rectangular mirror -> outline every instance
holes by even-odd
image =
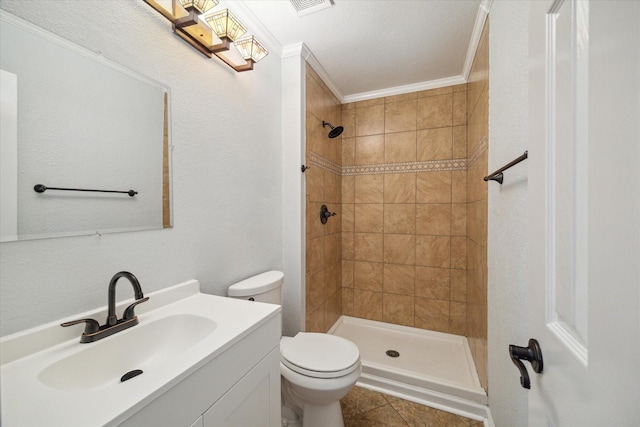
[[[31,239],[167,228],[172,225],[170,164],[169,88],[5,12],[0,10],[0,99],[2,104],[0,146],[0,242]],[[102,191],[81,191],[55,190],[51,187]],[[38,185],[49,187],[44,193],[33,190]]]

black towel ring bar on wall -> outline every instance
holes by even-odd
[[[134,197],[138,192],[133,190],[123,191],[104,190],[88,189],[66,188],[52,187],[48,187],[42,184],[38,184],[34,186],[34,191],[39,193],[43,193],[48,190],[72,191],[93,192],[116,193],[121,193],[128,194],[130,197]]]
[[[528,151],[525,151],[522,155],[515,159],[496,171],[489,175],[484,177],[484,181],[488,181],[491,180],[496,181],[502,185],[503,181],[503,172],[508,169],[517,164],[528,158]]]

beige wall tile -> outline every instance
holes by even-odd
[[[342,203],[355,203],[355,176],[342,176]]]
[[[342,135],[343,139],[348,138],[355,137],[356,121],[356,117],[355,108],[348,108],[346,109],[343,105],[342,112],[342,121],[341,125],[343,126],[344,130]],[[334,124],[332,125],[336,126],[339,124]]]
[[[355,256],[355,244],[354,233],[350,232],[341,232],[342,238],[342,247],[341,245],[342,255],[344,260],[353,260]],[[308,266],[307,269],[308,271]]]
[[[355,231],[358,232],[379,233],[383,233],[383,204],[355,204]]]
[[[393,103],[403,101],[413,100],[417,99],[417,92],[412,92],[410,93],[397,95],[385,97],[384,100],[385,100],[385,104]]]
[[[417,104],[417,129],[437,128],[438,127],[452,126],[453,98],[452,94],[445,94],[447,95],[430,96],[418,99]]]
[[[467,157],[467,140],[466,142],[467,134],[467,129],[466,125],[464,126],[453,126],[453,158],[459,159]],[[348,164],[347,162],[343,164]]]
[[[324,251],[324,265],[326,269],[326,267],[339,262],[342,258],[341,253],[341,234],[338,233],[325,236]]]
[[[370,100],[357,101],[355,104],[356,108],[370,107],[371,106],[377,105],[384,104],[386,98],[382,97],[378,97],[380,98],[368,99]]]
[[[444,332],[449,332],[449,301],[415,297],[415,326],[418,327],[435,331]]]
[[[384,233],[409,234],[414,234],[416,229],[415,225],[416,221],[415,222],[416,213],[415,204],[384,204]]]
[[[383,260],[383,234],[365,233],[354,233],[354,259],[359,261],[382,262]]]
[[[380,104],[378,105],[370,106],[368,107],[356,108],[356,136],[363,136],[380,134],[384,134],[384,104]]]
[[[335,173],[329,171],[325,171],[325,201],[329,203],[341,203],[342,199],[341,194],[341,176]]]
[[[466,236],[466,229],[467,225],[466,220],[467,205],[464,203],[455,203],[451,205],[451,236]]]
[[[453,87],[451,86],[447,86],[445,87],[439,88],[426,90],[417,92],[417,98],[421,98],[429,96],[433,96],[440,95],[449,94],[453,93]]]
[[[480,201],[467,204],[467,234],[470,240],[482,245],[486,244],[487,238],[487,200],[480,200]]]
[[[384,163],[384,152],[385,148],[384,143],[384,135],[371,135],[373,136],[356,137],[356,164],[360,165],[379,164]]]
[[[450,333],[454,334],[463,335],[467,335],[466,308],[466,304],[459,302],[450,302]]]
[[[415,248],[416,236],[405,234],[384,234],[384,262],[387,263],[413,265],[415,262]]]
[[[343,135],[342,142],[342,157],[341,162],[343,166],[352,165],[356,164],[355,156],[356,150],[356,138],[344,137]],[[466,144],[465,149],[466,151]]]
[[[382,321],[382,292],[377,292],[355,289],[354,290],[354,303],[353,312],[354,316],[366,319]]]
[[[355,177],[355,203],[383,203],[384,175],[359,175]]]
[[[416,204],[416,230],[417,234],[441,235],[445,235],[449,236],[451,233],[451,204]]]
[[[466,102],[467,95],[466,92],[459,92],[453,94],[453,126],[461,125],[465,125],[467,121]]]
[[[458,269],[465,269],[467,262],[467,241],[466,237],[451,237],[451,268]]]
[[[354,261],[342,259],[342,288],[353,288],[354,282]]]
[[[319,214],[321,207],[322,203],[318,202],[308,202],[307,205],[305,214],[306,218],[306,233],[307,239],[319,237],[323,236],[325,233],[325,229],[319,219]]]
[[[308,332],[321,332],[321,333],[325,332],[324,329],[325,320],[324,315],[325,314],[323,305],[312,312],[307,312],[306,319],[306,325],[305,330]]]
[[[353,294],[354,290],[352,289],[343,288],[342,293],[342,311],[343,315],[349,316],[353,316]]]
[[[452,146],[452,127],[443,127],[441,128],[427,129],[417,131],[417,160],[422,161],[448,159],[453,157]]]
[[[330,218],[324,226],[327,234],[333,234],[340,233],[342,224],[341,220],[342,216],[342,203],[335,203],[328,206],[330,211],[336,214],[336,216]],[[319,216],[319,210],[315,220],[321,223]]]
[[[354,261],[354,288],[357,289],[382,292],[383,288],[383,264],[370,262]]]
[[[452,183],[452,202],[456,203],[467,202],[467,175],[466,171],[451,171]]]
[[[347,231],[351,232],[355,231],[355,223],[354,225],[355,217],[355,204],[351,203],[342,204],[342,208],[341,223],[343,232]],[[314,211],[314,216],[318,213]],[[317,210],[319,213],[319,206]]]
[[[330,297],[325,304],[325,323],[323,332],[327,332],[331,328],[341,315],[342,311],[342,293],[340,289]]]
[[[326,135],[322,129],[321,122],[320,120],[311,114],[307,113],[306,116],[306,130],[305,128],[306,136],[306,152],[313,152],[327,158],[327,148],[325,142]]]
[[[385,122],[385,133],[399,132],[416,130],[416,112],[417,104],[416,100],[405,100],[407,101],[394,102],[385,104],[385,114],[384,118]]]
[[[314,79],[307,75],[306,82],[306,111],[314,116],[319,118],[322,114],[324,93],[322,89],[315,79]]]
[[[314,274],[306,274],[305,284],[306,286],[306,306],[308,311],[313,311],[322,306],[324,299],[324,270]]]
[[[450,268],[450,236],[439,236],[417,235],[416,238],[416,265],[433,267]]]
[[[385,148],[384,159],[384,163],[411,162],[416,161],[416,131],[408,131],[389,134],[385,134],[384,139]]]
[[[451,171],[444,171],[442,172],[421,172],[417,174],[416,187],[416,203],[451,203]]]
[[[448,300],[450,292],[450,269],[446,268],[440,268],[416,266],[415,295],[421,297],[436,299]]]
[[[416,197],[416,174],[412,173],[402,173],[400,174],[387,174],[383,175],[384,179],[384,203],[415,203]]]
[[[415,269],[414,265],[384,264],[383,279],[383,289],[385,293],[401,294],[406,295],[414,295]]]
[[[312,274],[316,273],[320,271],[324,268],[324,237],[318,237],[320,238],[307,239],[306,262],[307,268],[307,272]]]
[[[467,274],[466,270],[451,269],[451,277],[450,300],[453,301],[462,302],[466,302],[467,282]]]
[[[325,172],[323,169],[316,167],[312,167],[305,172],[306,193],[306,197],[307,201],[320,202],[325,202],[325,191],[324,178]]]
[[[454,93],[458,92],[462,92],[467,91],[467,83],[453,86],[453,91]]]
[[[383,321],[406,326],[414,326],[414,297],[406,295],[398,295],[387,293],[383,294]]]
[[[324,300],[327,300],[333,295],[342,287],[341,284],[342,279],[341,276],[341,271],[342,263],[338,262],[329,266],[325,269],[325,273]]]

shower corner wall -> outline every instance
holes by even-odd
[[[483,34],[468,84],[452,86],[340,105],[327,87],[308,64],[306,68],[306,164],[312,167],[306,171],[306,331],[327,332],[341,314],[371,320],[467,336],[481,384],[486,390],[486,211],[486,184],[481,178],[486,174],[488,113],[488,65],[487,36]],[[322,120],[344,126],[343,135],[329,140]],[[323,225],[319,222],[319,213],[322,203],[338,214]]]
[[[468,152],[467,195],[467,251],[468,255],[467,274],[467,337],[481,385],[488,393],[487,370],[487,241],[488,207],[487,203],[488,185],[482,178],[487,175],[489,140],[488,142],[489,86],[489,54],[488,35],[488,19],[485,23],[469,76],[468,89],[468,109],[467,148]]]
[[[341,104],[310,65],[306,62],[305,69],[306,98],[305,103],[306,125],[306,142],[305,165],[310,167],[304,172],[306,184],[306,239],[305,296],[306,302],[305,331],[310,332],[326,332],[335,323],[342,313],[342,283],[341,226],[342,217],[341,156],[342,136],[328,138],[328,129],[322,127],[323,120],[338,126],[341,121]],[[337,216],[329,217],[325,225],[320,222],[320,208],[325,204],[330,212],[335,212]]]

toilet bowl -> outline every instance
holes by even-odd
[[[300,332],[295,337],[282,337],[280,342],[282,387],[283,425],[310,427],[343,427],[344,425],[339,401],[350,391],[357,381],[361,373],[359,350],[354,343],[344,338],[328,334]],[[253,277],[228,287],[228,296],[263,302],[281,304],[281,289],[284,277],[283,272],[271,271]]]

